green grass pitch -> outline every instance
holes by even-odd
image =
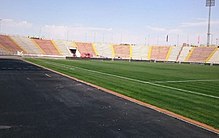
[[[194,65],[180,64],[155,63],[139,62],[108,61],[82,60],[66,60],[44,59],[26,59],[26,60],[46,67],[68,75],[117,92],[122,94],[142,101],[176,113],[212,126],[218,129],[219,127],[219,67],[217,66]]]

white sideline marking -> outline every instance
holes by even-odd
[[[174,90],[181,91],[187,93],[189,93],[202,96],[208,97],[212,98],[219,99],[219,97],[217,96],[210,95],[201,93],[188,90],[186,90],[178,88],[167,86],[154,83],[146,81],[139,80],[135,79],[122,76],[112,74],[96,71],[87,69],[73,66],[63,64],[59,63],[48,62],[46,61],[45,63],[53,65],[60,67],[63,67],[68,69],[73,67],[75,68],[84,70],[92,72],[101,74],[115,77],[128,80],[138,82],[145,84],[149,84],[154,86],[161,87]],[[60,65],[57,65],[58,64]],[[60,66],[61,65],[63,66]]]
[[[208,80],[188,80],[174,81],[154,81],[154,83],[174,83],[187,82],[214,82],[219,81],[219,79],[212,79]]]

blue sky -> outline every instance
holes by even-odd
[[[51,39],[64,39],[80,41],[126,43],[147,43],[161,45],[166,45],[165,39],[166,35],[169,35],[169,44],[173,44],[187,42],[196,45],[198,36],[201,38],[201,43],[206,43],[207,20],[208,14],[208,8],[205,7],[205,0],[156,0],[158,1],[152,0],[15,0],[0,0],[0,18],[4,20],[1,21],[1,33],[10,34],[40,36]],[[216,2],[216,6],[212,8],[212,43],[216,43],[216,41],[219,37],[219,9]]]

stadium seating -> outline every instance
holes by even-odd
[[[61,55],[58,51],[57,49],[50,40],[35,39],[31,39],[42,49],[44,50],[42,51],[44,51],[46,55]]]
[[[12,55],[14,53],[11,52],[0,44],[0,55]]]
[[[215,52],[212,56],[208,62],[212,63],[216,63],[219,64],[219,48],[217,48]]]
[[[31,39],[26,37],[16,36],[12,36],[0,35],[0,55],[13,55],[20,54],[38,56],[73,56],[89,58],[93,57],[98,58],[117,58],[122,59],[145,60],[167,61],[188,62],[214,63],[219,64],[219,48],[215,47],[198,47],[182,46],[184,47],[178,46],[152,46],[152,47],[141,45],[129,46],[131,45],[114,45],[99,43],[88,43],[67,41],[57,40],[44,40],[37,38],[33,38]],[[77,52],[73,54],[72,51]]]
[[[113,45],[114,53],[115,53],[114,57],[117,58],[126,59],[130,59],[131,52],[130,49],[130,45]]]
[[[17,52],[21,52],[25,53],[27,52],[23,49],[17,44],[8,36],[4,35],[0,35],[0,44],[2,48],[3,46],[6,51],[6,48],[8,52],[12,54],[17,54]]]
[[[182,62],[183,62],[187,59],[186,58],[191,51],[192,47],[190,47],[184,46],[181,51],[179,57],[177,61]]]
[[[93,49],[93,44],[91,43],[85,43],[79,42],[75,42],[75,44],[77,48],[81,54],[81,55],[86,54],[88,54],[92,57],[96,57],[96,53],[94,47]]]
[[[70,44],[74,42],[69,43],[68,41],[58,40],[54,40],[53,43],[55,45],[59,48],[61,56],[62,55],[67,56],[71,56],[71,53],[69,49],[74,46],[72,45],[74,44]]]
[[[98,57],[103,58],[112,58],[113,57],[112,54],[112,49],[111,49],[109,44],[99,43],[94,44],[96,45],[97,55]]]
[[[26,54],[34,54],[39,55],[43,54],[41,49],[33,44],[33,43],[30,39],[26,37],[16,36],[11,36],[11,40],[12,39],[23,49],[28,53]]]
[[[178,56],[179,56],[180,50],[183,48],[180,46],[175,46],[171,47],[172,49],[171,53],[169,57],[168,61],[176,61]]]
[[[217,47],[195,47],[192,51],[192,52],[188,58],[187,61],[192,62],[206,62],[208,58],[216,48]]]
[[[152,49],[151,50],[150,59],[153,60],[162,61],[166,61],[168,54],[168,53],[170,49],[170,47],[168,46],[154,46],[150,48]]]
[[[148,46],[140,45],[135,45],[137,46],[133,46],[132,49],[132,59],[143,60],[148,60],[148,55],[149,47]]]

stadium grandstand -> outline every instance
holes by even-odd
[[[131,57],[131,46],[129,45],[113,45],[112,48],[114,55],[115,58],[124,59],[130,59]]]
[[[150,48],[148,56],[149,59],[159,61],[167,61],[169,57],[171,51],[171,47],[161,46],[154,46],[150,47]]]
[[[75,41],[75,45],[78,50],[80,53],[82,58],[89,58],[96,57],[96,55],[97,55],[95,51],[96,51],[93,44],[91,43],[76,42]]]
[[[208,47],[204,46],[196,46],[198,47],[190,46],[150,46],[140,45],[118,44],[96,43],[75,42],[60,40],[46,40],[38,38],[32,38],[17,36],[0,35],[0,55],[11,55],[30,56],[34,56],[65,57],[86,58],[105,59],[138,60],[152,61],[175,62],[203,63],[207,63],[218,64],[219,62],[219,48],[216,46],[212,46]]]
[[[132,49],[132,59],[141,60],[148,60],[148,54],[147,54],[149,50],[149,47],[148,46],[140,45],[135,45],[137,46],[133,46]]]
[[[111,44],[101,43],[95,43],[95,45],[97,52],[99,58],[112,58],[113,56],[112,49],[110,45]]]

